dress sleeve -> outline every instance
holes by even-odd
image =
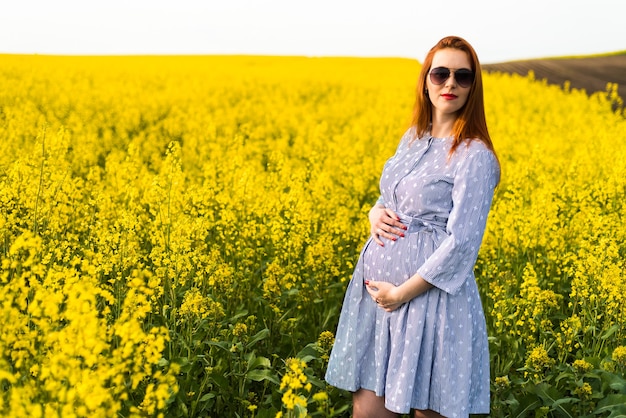
[[[494,154],[486,149],[479,149],[474,152],[470,151],[460,165],[454,180],[452,191],[452,207],[447,224],[447,236],[440,245],[418,270],[418,274],[426,281],[450,294],[457,293],[468,277],[472,277],[473,270],[482,240],[495,188],[499,180],[500,173],[499,166]]]

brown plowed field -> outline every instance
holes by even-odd
[[[549,84],[563,85],[568,79],[572,88],[583,89],[589,94],[599,91],[605,91],[608,82],[617,83],[620,97],[626,102],[626,54],[607,56],[599,56],[576,58],[560,58],[525,60],[482,65],[484,72],[496,71],[508,73],[515,73],[526,76],[530,70],[534,70],[535,78],[539,80],[546,79]]]

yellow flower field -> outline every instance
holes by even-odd
[[[367,212],[378,196],[377,176],[409,123],[419,62],[406,59],[272,57],[69,57],[1,55],[0,63],[0,415],[10,417],[258,417],[349,416],[350,396],[323,383],[323,375],[347,281],[368,231]],[[614,85],[594,95],[527,77],[488,73],[484,77],[488,124],[503,170],[476,270],[487,316],[491,347],[492,417],[527,416],[606,417],[626,413],[626,118]]]

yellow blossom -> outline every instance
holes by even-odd
[[[0,71],[0,255],[0,380],[5,391],[0,398],[0,415],[37,417],[74,416],[165,416],[179,389],[185,395],[204,383],[188,377],[221,373],[236,378],[249,355],[276,359],[274,352],[300,352],[302,344],[314,343],[322,362],[326,362],[335,336],[320,329],[335,321],[347,282],[370,230],[366,213],[379,196],[378,179],[386,156],[391,156],[409,121],[419,63],[412,59],[376,59],[284,57],[72,57],[3,55]],[[486,115],[503,174],[495,198],[475,271],[493,347],[495,387],[515,388],[505,375],[521,368],[538,380],[568,364],[582,374],[589,366],[573,358],[604,358],[598,367],[615,374],[625,365],[623,348],[626,293],[624,250],[626,228],[619,228],[625,216],[626,147],[616,146],[626,129],[626,117],[612,107],[621,102],[612,83],[605,92],[594,93],[548,85],[534,78],[484,72]],[[311,374],[319,372],[297,360],[287,360],[279,388],[284,408],[292,415],[324,396],[313,392]],[[266,340],[252,347],[241,341],[255,334],[259,325],[271,330]],[[240,408],[239,416],[254,406],[224,398],[221,404]],[[171,356],[204,359],[180,369]],[[596,396],[583,385],[578,390],[579,397]]]
[[[623,367],[626,367],[626,346],[620,346],[616,347],[612,354],[612,359],[618,364]]]
[[[579,398],[583,400],[585,400],[590,399],[593,393],[593,392],[592,388],[590,384],[586,382],[584,382],[581,386],[577,387],[574,391]]]
[[[590,371],[593,369],[593,365],[590,363],[584,360],[580,359],[573,361],[573,366],[578,372],[585,373]]]

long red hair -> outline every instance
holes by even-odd
[[[424,60],[417,84],[415,105],[413,112],[412,126],[414,126],[417,137],[421,137],[430,130],[432,118],[432,106],[426,90],[426,79],[430,71],[434,55],[440,50],[448,48],[464,51],[470,59],[472,70],[475,74],[474,80],[471,86],[467,101],[459,111],[460,112],[453,126],[452,133],[454,140],[450,153],[454,152],[463,141],[477,139],[482,141],[495,155],[495,151],[488,131],[484,109],[483,89],[481,67],[476,53],[472,46],[465,40],[457,36],[449,36],[440,40],[435,46],[431,48]]]

